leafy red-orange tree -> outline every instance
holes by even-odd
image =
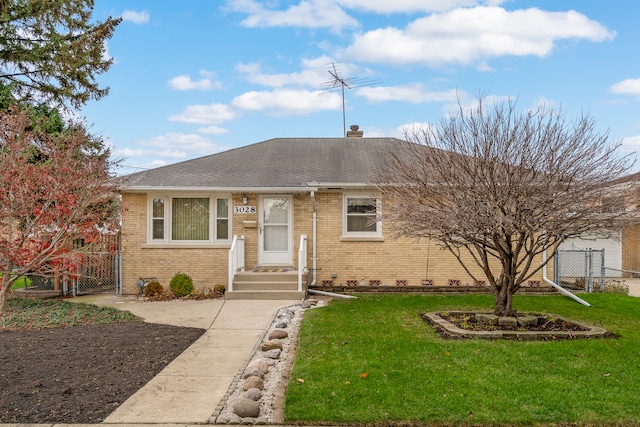
[[[617,153],[619,144],[611,143],[607,132],[599,132],[593,119],[585,115],[569,121],[562,112],[543,108],[519,113],[511,100],[490,105],[481,97],[476,108],[460,106],[456,113],[442,119],[439,124],[430,128],[407,132],[407,139],[413,143],[400,144],[390,149],[388,168],[380,179],[379,188],[385,201],[383,217],[397,235],[430,239],[452,253],[474,281],[488,281],[492,291],[498,315],[513,315],[512,300],[519,287],[542,269],[541,255],[546,249],[550,260],[560,243],[569,237],[605,234],[617,228],[629,213],[626,209],[603,209],[603,202],[615,198],[623,202],[630,192],[630,183],[612,185],[612,181],[626,174],[633,162]]]
[[[100,139],[88,133],[87,129],[80,123],[67,124],[62,132],[53,132],[36,123],[37,119],[31,111],[15,107],[0,113],[0,270],[2,274],[2,287],[0,291],[0,313],[4,312],[7,297],[13,282],[22,275],[33,273],[52,275],[72,271],[78,255],[91,250],[100,234],[115,230],[115,203],[117,199],[117,188],[110,175],[111,163],[108,152]],[[83,245],[76,244],[82,239]]]

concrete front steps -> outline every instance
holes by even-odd
[[[225,299],[230,300],[236,299],[251,300],[301,300],[305,298],[306,290],[298,291],[298,272],[294,270],[286,271],[250,271],[240,272],[235,275],[233,283],[233,290],[225,292]],[[306,283],[306,276],[303,276],[303,283]]]

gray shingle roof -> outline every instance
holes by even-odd
[[[310,182],[331,183],[342,183],[355,185],[372,183],[384,164],[390,145],[408,143],[395,138],[276,138],[215,154],[126,176],[124,186],[129,189],[176,188],[305,188]]]

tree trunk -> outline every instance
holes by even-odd
[[[514,293],[513,288],[510,283],[502,283],[500,287],[493,290],[493,294],[495,305],[495,314],[498,316],[513,316],[515,313],[512,307],[513,297]]]
[[[11,285],[10,279],[10,275],[5,272],[2,278],[2,283],[0,289],[0,315],[4,313],[6,309],[6,303],[9,292]]]

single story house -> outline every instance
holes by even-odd
[[[228,298],[269,298],[286,290],[294,297],[304,295],[307,286],[472,286],[476,285],[451,254],[430,242],[391,237],[385,229],[385,221],[375,221],[381,210],[394,208],[381,200],[373,183],[384,164],[391,145],[410,143],[394,138],[364,138],[354,125],[346,138],[277,138],[211,155],[125,176],[122,194],[122,261],[123,293],[137,293],[136,283],[139,278],[154,277],[167,288],[171,277],[178,272],[190,274],[197,288],[212,288],[217,284],[225,285]]]

